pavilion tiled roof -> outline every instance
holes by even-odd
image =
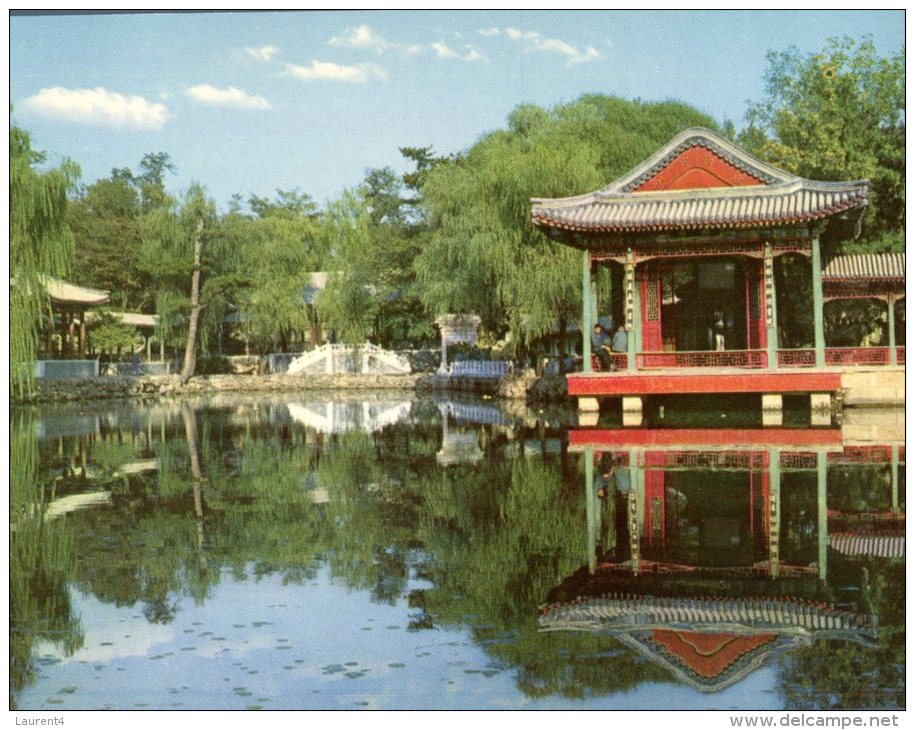
[[[850,533],[829,534],[829,543],[831,547],[841,553],[851,556],[867,556],[900,559],[905,557],[905,535],[884,534],[862,535]]]
[[[63,280],[48,276],[42,276],[42,282],[51,300],[56,303],[91,306],[104,304],[109,301],[109,292],[77,285]]]
[[[808,602],[784,598],[664,598],[648,596],[611,595],[601,598],[579,598],[571,603],[553,605],[544,609],[539,621],[540,631],[589,631],[611,636],[652,662],[668,670],[679,680],[703,692],[716,692],[742,679],[778,652],[792,649],[818,638],[850,640],[873,646],[876,636],[876,624],[872,618]]]
[[[868,181],[826,182],[804,179],[773,167],[741,150],[726,140],[705,129],[691,128],[682,133],[648,160],[603,189],[583,195],[552,199],[532,198],[532,217],[535,224],[547,229],[588,232],[632,232],[785,226],[816,221],[847,211],[863,208],[867,204]],[[720,179],[701,165],[726,170],[729,180]],[[687,181],[691,178],[710,187],[694,187]],[[690,159],[683,154],[692,150],[698,150]]]
[[[905,281],[905,253],[882,253],[880,254],[866,254],[844,255],[837,256],[828,262],[823,269],[823,281],[828,282],[845,283],[867,281]]]
[[[874,628],[869,617],[793,599],[730,598],[726,599],[702,598],[671,598],[620,595],[601,598],[592,598],[546,607],[540,618],[540,630],[622,631],[654,629],[683,628],[695,631],[748,631],[757,630],[798,635],[820,632],[866,636],[872,638]]]

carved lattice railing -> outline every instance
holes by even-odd
[[[825,348],[825,361],[827,365],[888,365],[890,361],[890,352],[888,347],[862,347],[857,348]]]
[[[637,355],[636,361],[638,369],[714,368],[765,368],[767,363],[767,356],[765,351],[759,350],[727,350],[725,351],[691,351],[669,352],[645,352]]]
[[[785,349],[777,351],[777,359],[778,367],[813,367],[815,364],[815,351],[812,349]]]

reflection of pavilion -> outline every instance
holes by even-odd
[[[875,618],[830,607],[816,600],[810,586],[794,580],[778,583],[767,579],[743,580],[724,593],[720,581],[711,581],[699,573],[675,578],[645,575],[637,577],[606,574],[591,578],[589,583],[573,588],[574,576],[556,592],[568,595],[544,608],[539,623],[541,632],[572,631],[592,632],[611,637],[669,672],[678,680],[703,692],[717,692],[739,681],[779,653],[811,644],[815,640],[843,640],[874,646],[876,638]]]
[[[292,419],[316,431],[329,434],[355,431],[375,432],[407,418],[411,410],[410,400],[384,401],[351,401],[329,400],[330,401],[288,403],[287,408]]]
[[[589,565],[555,588],[540,618],[541,631],[589,631],[612,637],[698,690],[714,693],[738,681],[778,653],[824,639],[852,641],[868,646],[876,643],[876,618],[826,603],[833,590],[826,584],[828,555],[845,561],[863,559],[899,560],[904,557],[904,513],[900,507],[899,470],[905,464],[905,444],[842,445],[839,431],[810,429],[627,430],[570,432],[570,449],[585,453],[585,485]],[[858,476],[855,507],[844,490]],[[606,488],[609,505],[597,497],[598,486]]]
[[[602,529],[594,477],[612,464],[613,476],[609,485],[620,491],[628,536],[625,546],[618,535],[614,556],[602,563],[605,568],[633,572],[690,570],[695,551],[687,548],[698,539],[718,550],[706,550],[707,569],[742,568],[775,576],[812,572],[825,581],[827,551],[832,531],[839,532],[838,513],[828,509],[830,473],[834,482],[841,467],[879,468],[880,484],[870,488],[878,500],[868,512],[869,520],[841,530],[853,536],[882,515],[897,522],[905,519],[900,507],[899,468],[905,464],[905,444],[842,446],[839,430],[798,429],[628,430],[582,430],[570,432],[570,450],[584,451],[589,543],[589,563],[593,571],[599,566],[596,549]],[[862,540],[834,541],[838,545],[864,550]],[[871,549],[888,540],[870,540]],[[882,551],[900,551],[898,547],[883,546]],[[833,520],[835,530],[829,530],[828,521]]]

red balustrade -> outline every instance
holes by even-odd
[[[638,369],[712,368],[766,368],[767,361],[766,352],[758,350],[731,351],[689,351],[667,352],[647,352],[638,354],[636,361]]]
[[[812,349],[786,349],[777,351],[777,359],[778,367],[811,367],[815,366],[815,351]]]
[[[858,347],[840,348],[833,347],[825,349],[825,365],[888,365],[890,350],[885,347]],[[777,354],[779,368],[802,367],[813,367],[815,363],[815,350],[807,348],[803,349],[793,349],[779,350]],[[904,347],[897,347],[897,361],[901,364],[905,363]]]
[[[890,360],[889,348],[883,347],[862,347],[857,348],[825,348],[825,365],[888,365]]]
[[[612,353],[610,357],[612,369],[615,371],[623,371],[628,369],[628,356],[624,353]],[[599,358],[596,354],[592,354],[592,371],[597,372],[602,372],[602,366]]]

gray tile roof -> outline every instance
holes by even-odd
[[[869,281],[905,280],[905,253],[882,253],[880,254],[866,254],[844,255],[838,256],[830,260],[823,268],[823,282],[834,282],[841,283]]]
[[[754,598],[668,598],[632,595],[612,595],[602,598],[583,598],[570,603],[552,605],[544,608],[538,622],[540,630],[626,631],[689,626],[696,631],[737,630],[763,630],[802,634],[811,631],[862,632],[867,636],[875,631],[870,617],[789,598],[776,599]]]
[[[531,212],[534,223],[544,228],[588,232],[633,232],[713,228],[741,228],[798,224],[821,219],[846,211],[863,208],[867,204],[868,181],[827,182],[807,180],[777,169],[753,157],[708,130],[694,128],[685,131],[657,153],[630,172],[601,190],[583,195],[553,199],[533,198]],[[759,185],[636,192],[637,187],[655,175],[677,155],[695,144],[707,148],[730,164],[752,175],[764,183]]]

